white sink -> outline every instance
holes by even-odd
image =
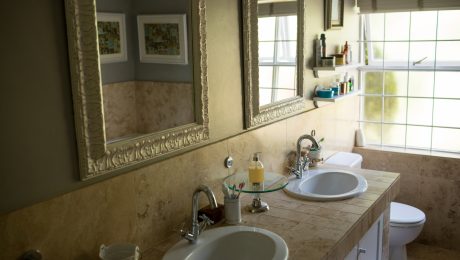
[[[321,168],[323,169],[318,169],[310,170],[308,174],[304,173],[304,177],[301,179],[296,179],[295,176],[291,177],[288,184],[284,189],[287,194],[295,197],[308,200],[321,201],[341,200],[357,196],[367,190],[367,182],[363,176],[349,171],[344,170]]]
[[[276,260],[284,260],[288,259],[288,249],[284,240],[276,234],[267,230],[253,227],[241,226],[227,226],[208,230],[199,235],[196,244],[190,244],[186,239],[179,242],[169,249],[162,260],[175,260],[179,259],[190,260],[236,260],[267,260],[271,259]]]

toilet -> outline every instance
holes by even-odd
[[[422,230],[426,219],[424,213],[420,210],[412,206],[395,202],[391,202],[390,207],[390,230],[389,234],[390,240],[390,260],[407,260],[406,245],[416,239]],[[342,152],[338,152],[326,160],[324,164],[327,165],[334,165],[351,167],[356,168],[361,168],[363,159],[361,155],[353,153]]]
[[[412,206],[400,203],[395,202],[391,202],[390,211],[390,260],[407,260],[406,245],[416,239],[422,230],[425,222],[425,214],[420,210]]]

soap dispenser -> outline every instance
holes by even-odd
[[[257,183],[263,183],[264,181],[264,167],[261,161],[260,160],[260,153],[258,152],[253,154],[252,161],[250,162],[249,169],[249,182],[254,184]]]

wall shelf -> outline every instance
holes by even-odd
[[[354,96],[358,95],[362,91],[358,90],[355,90],[355,91],[342,95],[335,96],[332,98],[328,98],[314,97],[313,100],[315,107],[317,108],[319,107],[318,102],[327,102],[334,103],[340,100]]]
[[[340,65],[328,67],[313,67],[313,71],[315,78],[318,78],[332,76],[341,74],[351,70],[353,70],[363,65],[360,63],[353,63],[355,64]]]

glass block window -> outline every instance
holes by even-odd
[[[360,124],[364,132],[368,144],[435,151],[460,153],[460,30],[458,26],[460,22],[460,10],[448,11],[428,11],[368,14],[362,16],[362,35],[361,44],[365,65],[360,69],[362,96],[361,94]]]

